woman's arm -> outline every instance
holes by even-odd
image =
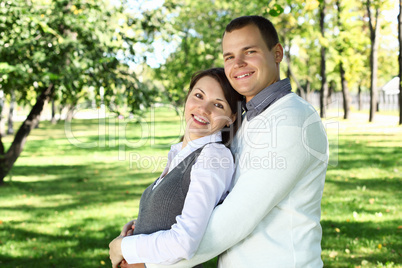
[[[204,147],[192,169],[191,174],[191,181],[184,205],[182,214],[176,217],[177,223],[173,225],[171,230],[161,231],[148,235],[138,235],[122,238],[122,253],[125,260],[129,263],[147,262],[165,264],[171,264],[183,259],[188,259],[194,254],[201,240],[209,219],[210,214],[222,196],[228,189],[230,185],[234,168],[233,158],[231,152],[224,145],[211,144]],[[219,146],[218,150],[214,147]]]

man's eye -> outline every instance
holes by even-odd
[[[247,51],[247,54],[252,54],[256,52],[257,51]]]
[[[225,58],[225,61],[230,60],[234,58],[233,56],[229,56]]]

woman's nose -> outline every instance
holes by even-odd
[[[214,104],[208,103],[204,103],[199,105],[199,109],[202,113],[209,114],[211,113],[211,106]]]

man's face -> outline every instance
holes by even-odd
[[[257,26],[253,25],[249,25],[239,29],[225,33],[222,43],[225,73],[228,79],[235,90],[246,97],[247,102],[265,88],[279,80],[279,64],[283,57],[283,48],[279,43],[270,51],[265,43]]]

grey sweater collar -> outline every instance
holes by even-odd
[[[290,80],[287,78],[279,81],[267,87],[260,92],[255,96],[248,102],[243,104],[243,108],[246,112],[248,122],[261,113],[271,105],[278,100],[287,94],[291,93],[291,89]]]

